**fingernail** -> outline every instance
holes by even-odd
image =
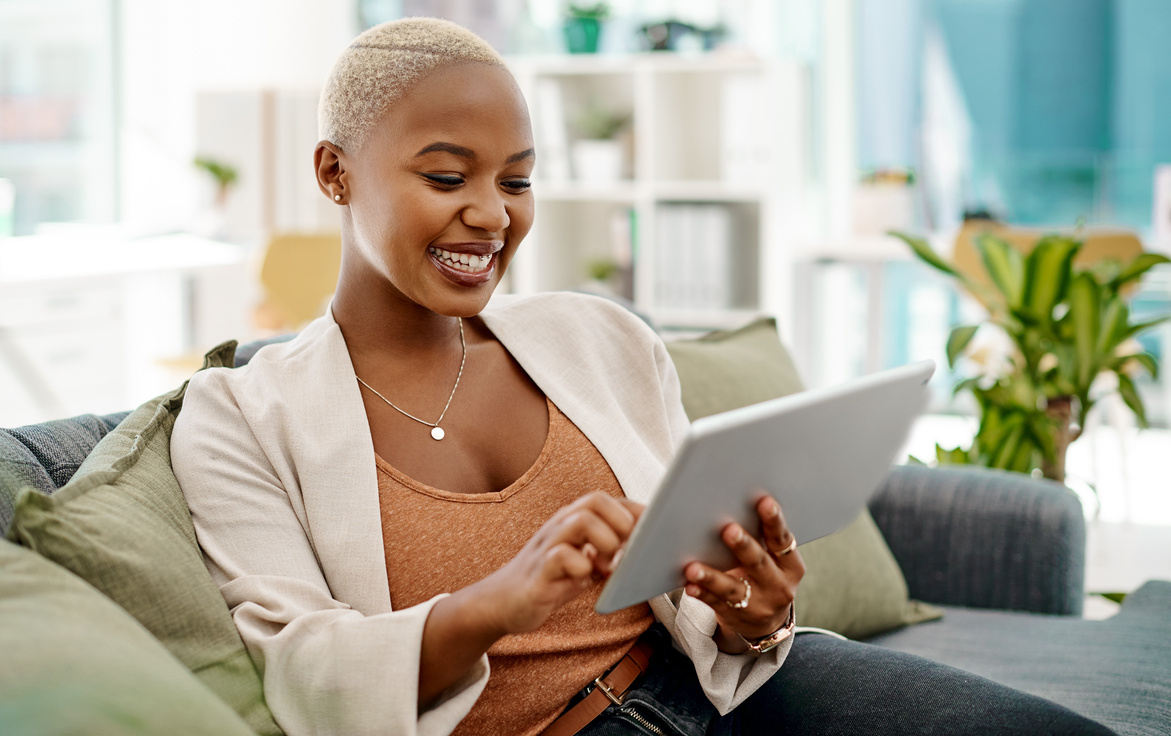
[[[736,525],[733,529],[732,539],[733,543],[738,543],[742,541],[744,537],[744,533],[743,529]]]
[[[701,581],[705,579],[705,571],[701,568],[694,568],[691,576],[694,581]]]
[[[769,502],[767,510],[769,515],[774,517],[779,515],[779,505],[774,501]]]
[[[620,548],[615,554],[612,558],[609,568],[611,572],[616,569],[619,563],[622,559],[624,555],[625,548]]]
[[[694,597],[699,597],[700,593],[700,589],[696,586],[686,586],[685,591],[689,596]]]

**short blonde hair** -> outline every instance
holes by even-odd
[[[357,150],[390,104],[404,95],[426,74],[439,67],[454,63],[478,62],[508,69],[499,54],[477,35],[452,22],[434,18],[408,18],[377,25],[360,34],[339,57],[333,67],[319,101],[318,114],[319,136],[346,151]]]

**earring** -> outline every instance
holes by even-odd
[[[342,198],[340,194],[335,194],[333,199],[337,202],[340,202]]]

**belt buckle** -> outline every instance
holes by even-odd
[[[618,706],[622,706],[624,701],[624,695],[622,694],[615,695],[613,691],[603,680],[603,676],[598,676],[594,681],[595,686],[601,690],[614,705]]]

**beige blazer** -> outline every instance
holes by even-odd
[[[278,723],[289,734],[448,734],[467,713],[486,684],[490,664],[486,656],[433,706],[421,713],[416,706],[421,633],[433,601],[396,611],[388,593],[373,446],[361,398],[342,333],[331,316],[313,322],[292,342],[264,347],[245,368],[202,370],[192,380],[170,444],[174,469],[189,504],[208,568],[225,598],[247,648],[263,674],[265,695]],[[564,293],[495,298],[481,317],[533,380],[595,445],[610,465],[628,497],[644,503],[650,499],[688,425],[680,400],[678,378],[662,342],[644,323],[624,309],[596,297]],[[711,638],[717,626],[713,612],[698,600],[676,594],[651,601],[655,616],[669,629],[677,647],[691,658],[704,691],[722,714],[730,711],[772,675],[788,653],[789,643],[761,657],[720,654]]]

